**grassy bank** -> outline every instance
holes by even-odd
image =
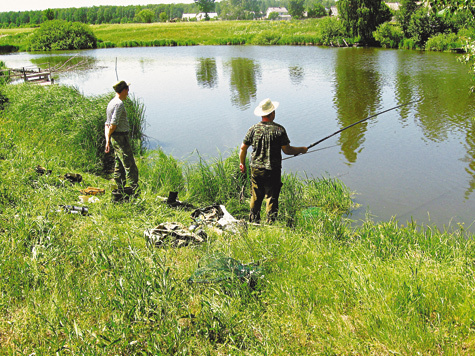
[[[310,19],[294,21],[205,21],[195,22],[114,24],[90,25],[98,40],[98,48],[121,47],[170,46],[209,45],[306,45],[353,46],[358,39],[346,37],[342,23],[335,18],[326,17],[318,19]],[[19,28],[17,29],[0,29],[0,52],[27,51],[29,39],[35,29]],[[438,51],[452,51],[463,47],[467,38],[473,37],[472,30],[463,29],[456,34],[441,34],[430,37],[425,46],[425,50]],[[414,39],[393,38],[387,33],[378,39],[384,47],[411,49],[419,48]],[[392,28],[392,24],[385,27]],[[382,29],[381,34],[386,33]]]
[[[326,178],[303,181],[292,175],[285,176],[280,220],[273,226],[244,225],[234,232],[222,232],[206,227],[207,239],[201,244],[178,248],[148,244],[143,231],[165,222],[179,222],[187,226],[191,225],[190,211],[170,208],[159,197],[177,189],[180,198],[201,207],[214,202],[223,203],[237,218],[245,215],[249,202],[239,202],[239,191],[243,182],[237,172],[238,160],[236,151],[210,162],[184,164],[160,151],[140,153],[140,134],[135,137],[142,192],[140,199],[119,204],[110,201],[111,178],[102,174],[101,137],[104,112],[109,96],[85,98],[74,89],[59,86],[43,87],[19,85],[0,88],[9,99],[9,105],[0,114],[0,346],[1,354],[118,355],[219,355],[458,355],[475,353],[474,240],[462,231],[450,233],[413,225],[402,227],[394,221],[352,228],[342,216],[351,207],[350,192],[337,180]],[[224,261],[222,257],[235,259],[260,277],[251,283],[235,278],[208,284],[189,283],[189,277],[210,261]],[[67,214],[59,205],[78,204],[79,190],[88,186],[106,188],[106,194],[89,206],[89,215]],[[58,177],[68,172],[82,173],[83,183],[73,184]],[[135,112],[135,127],[140,128],[140,102],[130,103],[129,112]],[[51,175],[38,175],[34,168],[38,164],[52,170]],[[307,206],[319,207],[310,215]]]
[[[131,24],[118,26],[114,25],[99,25],[93,27],[95,33],[102,42],[102,46],[114,45],[118,47],[133,46],[182,45],[240,45],[244,44],[263,45],[273,44],[282,45],[308,45],[326,44],[326,24],[330,21],[313,19],[304,21],[218,21],[188,22],[152,24]],[[339,39],[334,39],[336,45]]]
[[[346,44],[339,35],[340,27],[334,19],[327,18],[325,19],[311,19],[303,21],[215,21],[137,24],[117,24],[95,25],[91,27],[98,39],[100,48],[113,47],[206,45],[242,45],[246,44],[261,45],[313,45],[326,44],[341,45],[352,44],[352,39],[346,39]],[[36,29],[0,29],[0,46],[13,45],[25,51],[29,35]]]

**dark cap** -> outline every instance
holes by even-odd
[[[118,81],[113,87],[114,91],[118,93],[122,92],[124,89],[128,89],[130,83],[126,83],[125,81]]]

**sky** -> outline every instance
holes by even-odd
[[[40,10],[59,8],[86,7],[105,5],[125,6],[130,5],[141,5],[167,3],[193,3],[193,0],[0,0],[0,12],[17,11]]]

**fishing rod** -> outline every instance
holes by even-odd
[[[385,110],[377,113],[358,121],[343,128],[317,141],[306,147],[309,149],[332,137],[337,134],[343,131],[363,122],[377,116],[390,111],[401,107],[404,106],[418,102],[422,100],[422,98],[416,100],[414,100]],[[281,160],[284,160],[299,156],[300,154],[289,157],[284,158]],[[313,152],[315,151],[310,151]]]

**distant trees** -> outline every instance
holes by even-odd
[[[373,36],[384,47],[406,48],[410,49],[415,48],[423,49],[428,47],[432,50],[437,50],[444,51],[456,48],[460,49],[467,39],[475,38],[475,22],[474,18],[475,12],[475,0],[433,0],[428,3],[414,0],[402,0],[400,4],[399,10],[395,11],[396,23],[386,24],[381,25],[373,32]],[[470,46],[466,46],[465,50],[470,52]],[[470,53],[463,58],[470,58]]]
[[[161,12],[159,15],[159,21],[162,22],[166,22],[168,19],[168,14],[167,16],[166,12]]]
[[[310,5],[307,9],[307,17],[310,18],[318,18],[322,17],[327,16],[327,12],[324,6],[320,3],[316,3],[312,5]]]
[[[73,22],[80,22],[88,24],[119,23],[148,22],[149,17],[136,16],[144,10],[150,10],[153,14],[152,21],[157,21],[157,16],[162,13],[167,14],[167,19],[180,18],[184,12],[191,13],[195,13],[199,11],[198,6],[194,3],[190,4],[156,4],[144,6],[135,5],[123,6],[97,6],[78,8],[51,9],[40,11],[0,12],[0,28],[19,27],[38,27],[41,23],[55,19]]]
[[[298,19],[303,18],[304,8],[304,1],[306,0],[289,0],[288,11],[290,15],[294,18]]]
[[[217,4],[221,5],[220,6],[220,18],[227,19],[231,20],[236,19],[242,20],[247,19],[252,19],[257,17],[260,15],[262,2],[258,0],[223,0]]]
[[[148,9],[144,9],[137,13],[137,14],[135,18],[137,22],[148,23],[154,22],[153,21],[155,17],[155,13],[152,10]]]
[[[49,21],[54,20],[55,16],[54,11],[50,9],[46,9],[48,10],[44,10],[43,15],[43,20],[45,21]]]

